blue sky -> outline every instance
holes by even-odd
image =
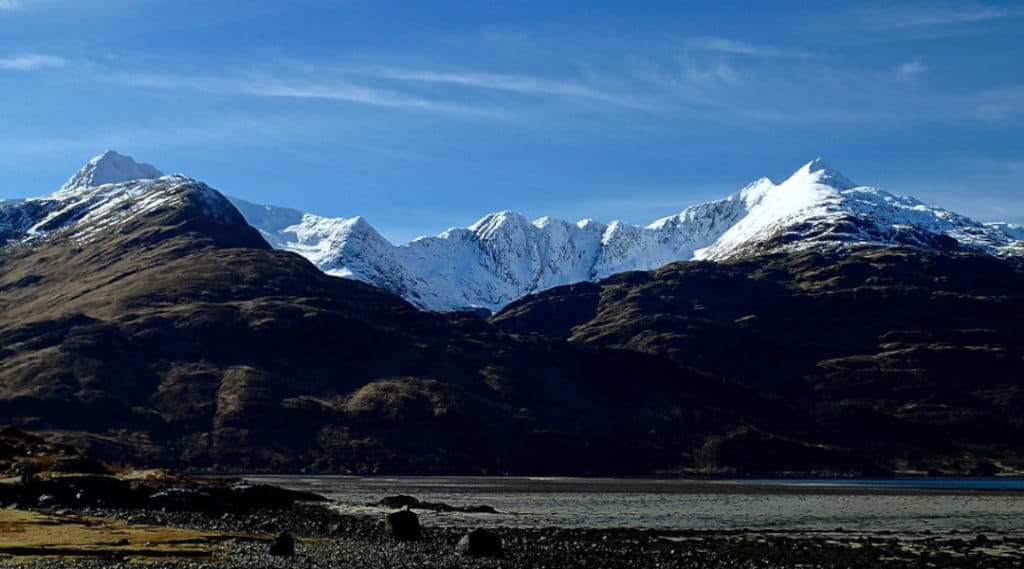
[[[763,174],[778,180],[819,154],[857,182],[908,194],[986,220],[1024,221],[1024,5],[1019,2],[832,2],[606,2],[465,2],[149,0],[0,0],[0,199],[50,193],[91,156],[111,147],[169,172],[186,172],[231,195],[332,215],[363,215],[387,237],[399,241],[469,223],[491,210],[512,209],[528,214],[645,223],[699,201],[723,197]]]

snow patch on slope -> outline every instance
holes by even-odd
[[[1024,225],[1004,222],[991,222],[984,225],[994,229],[998,229],[1012,238],[1019,240],[1024,240]]]

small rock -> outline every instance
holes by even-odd
[[[984,534],[978,534],[975,538],[974,542],[976,546],[987,546],[990,542],[989,538]]]
[[[47,507],[57,505],[58,501],[57,497],[49,494],[43,494],[38,497],[37,502],[38,507]]]
[[[501,557],[503,553],[502,541],[498,535],[488,530],[479,528],[471,531],[461,538],[456,547],[457,553],[461,555],[483,557]]]
[[[291,556],[295,554],[295,541],[292,535],[287,532],[282,532],[274,539],[269,548],[269,554],[275,556]]]
[[[338,536],[347,533],[348,528],[341,523],[337,522],[329,525],[328,530],[329,535]]]
[[[392,537],[396,539],[405,541],[419,539],[421,532],[418,516],[414,512],[407,510],[398,511],[390,513],[385,516],[385,527]]]

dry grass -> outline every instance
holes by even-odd
[[[161,526],[135,525],[112,519],[66,515],[52,515],[20,510],[0,510],[0,559],[11,556],[18,560],[45,557],[76,558],[120,558],[141,561],[159,559],[210,559],[223,541],[234,539],[266,541],[270,537],[222,533]]]

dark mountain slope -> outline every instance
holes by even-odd
[[[740,389],[688,371],[662,356],[578,346],[545,338],[515,338],[474,317],[421,312],[397,297],[361,283],[329,277],[295,254],[271,250],[218,193],[188,179],[162,178],[117,202],[115,210],[75,211],[34,238],[15,241],[0,250],[0,422],[61,433],[74,442],[87,442],[105,457],[209,469],[417,472],[640,473],[691,466],[708,434],[757,422],[774,425],[781,413]]]
[[[820,439],[898,469],[932,469],[951,472],[1021,469],[1024,445],[1024,266],[1018,261],[966,254],[944,254],[917,250],[871,248],[840,255],[797,253],[722,263],[682,262],[652,272],[619,274],[600,283],[564,287],[521,300],[491,319],[495,325],[507,331],[567,338],[580,345],[628,348],[647,353],[668,355],[676,361],[743,384],[776,397],[813,418],[807,431],[819,433]]]

